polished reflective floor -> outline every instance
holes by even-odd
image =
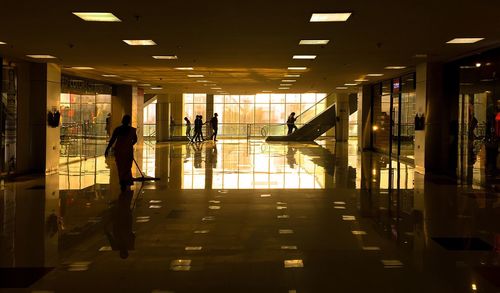
[[[2,184],[1,205],[0,279],[2,292],[480,292],[500,292],[500,195],[474,186],[460,186],[445,178],[426,179],[409,165],[372,153],[358,153],[356,141],[341,143],[325,140],[310,144],[296,143],[266,143],[260,140],[221,140],[197,144],[145,142],[137,148],[136,159],[145,176],[160,177],[159,181],[138,182],[130,192],[120,193],[113,159],[101,157],[83,160],[61,157],[61,173],[43,178],[26,178]]]

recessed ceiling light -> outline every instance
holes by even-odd
[[[0,41],[0,45],[5,45],[7,43],[5,42]]]
[[[164,60],[174,60],[179,58],[175,55],[156,55],[151,57],[155,58],[153,59]]]
[[[329,40],[300,40],[299,45],[325,45],[329,43]]]
[[[51,55],[35,54],[33,55],[28,55],[26,56],[32,58],[37,59],[56,59],[57,57]]]
[[[262,93],[272,93],[272,91],[268,90],[263,90]]]
[[[316,59],[317,56],[315,55],[295,55],[294,54],[293,59],[306,60],[312,60]]]
[[[156,43],[152,40],[122,40],[129,45],[134,46],[149,46],[156,45]]]
[[[289,87],[287,86],[291,86],[293,85],[288,83],[286,84],[280,84],[280,86]]]
[[[414,57],[417,58],[426,58],[429,56],[426,54],[415,54]]]
[[[405,66],[386,66],[385,69],[391,70],[395,70],[404,69],[407,67]]]
[[[358,82],[362,82],[369,81],[368,79],[357,79],[354,81]]]
[[[139,84],[139,86],[145,86],[143,87],[151,86],[151,84],[143,83],[145,84]]]
[[[202,83],[207,83],[210,81],[206,80],[197,80],[197,82]]]
[[[152,87],[149,89],[155,90],[159,90],[164,89],[162,87],[158,86],[156,87]]]
[[[373,77],[379,77],[384,75],[385,74],[377,73],[369,73],[371,74],[367,74],[366,76]]]
[[[356,86],[359,84],[355,83],[346,83],[343,85],[348,86]]]
[[[478,42],[484,39],[485,38],[455,38],[445,43],[452,44],[470,44]]]
[[[344,22],[348,20],[348,19],[351,15],[351,13],[313,13],[311,17],[310,22]]]
[[[86,21],[97,22],[121,22],[121,20],[111,13],[101,12],[73,12],[73,14]]]
[[[123,82],[137,82],[137,80],[131,79],[127,79],[123,80]]]
[[[280,82],[288,83],[292,82],[296,82],[296,80],[289,79],[285,79]]]
[[[286,74],[285,77],[290,77],[297,78],[301,76],[302,75],[296,74]]]
[[[118,75],[112,74],[104,74],[101,76],[106,77],[120,77]]]
[[[277,89],[284,90],[291,89],[288,87],[280,87]]]
[[[91,70],[96,69],[92,67],[80,66],[74,66],[76,67],[71,67],[71,69],[80,70]]]
[[[305,70],[308,68],[306,67],[288,67],[288,70]]]
[[[179,70],[194,70],[194,68],[192,67],[177,67],[174,69]]]
[[[344,90],[349,88],[345,86],[338,86],[340,87],[336,87],[336,89],[340,90]]]
[[[219,87],[213,87],[210,89],[215,90],[221,90],[221,88]]]
[[[200,74],[194,74],[190,75],[187,75],[188,77],[193,78],[197,78],[204,77],[204,75]]]

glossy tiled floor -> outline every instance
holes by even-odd
[[[500,202],[497,194],[474,187],[460,187],[446,179],[426,180],[409,166],[374,154],[359,155],[355,142],[341,143],[322,141],[317,144],[277,143],[267,144],[262,141],[222,140],[216,143],[208,142],[198,145],[175,143],[156,145],[147,143],[135,154],[146,175],[161,177],[161,181],[135,185],[133,194],[119,194],[114,163],[101,157],[81,162],[67,162],[59,175],[3,185],[1,262],[4,284],[29,287],[1,290],[10,292],[500,292],[499,225]],[[128,257],[124,260],[114,248],[128,238]],[[50,270],[13,270],[8,267],[50,268]]]

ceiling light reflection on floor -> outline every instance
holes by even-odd
[[[281,229],[277,232],[279,232],[279,234],[292,234],[295,232],[291,229]]]

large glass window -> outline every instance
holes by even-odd
[[[305,94],[268,94],[246,95],[214,95],[214,113],[218,113],[220,126],[219,129],[219,136],[245,136],[249,130],[254,129],[256,133],[261,133],[260,128],[265,126],[274,125],[279,127],[270,127],[271,134],[277,135],[282,133],[273,133],[277,130],[284,131],[284,124],[289,114],[294,111],[298,115],[307,111],[307,116],[297,121],[297,125],[307,122],[326,108],[326,94],[322,93],[309,93]],[[184,103],[185,108],[190,107],[190,97],[185,95]]]

